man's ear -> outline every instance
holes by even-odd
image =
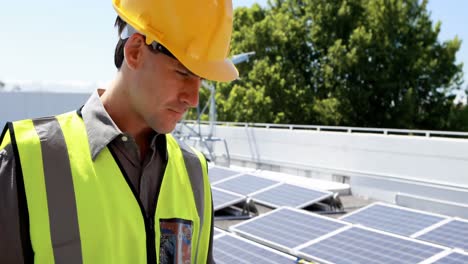
[[[133,70],[139,68],[140,66],[143,62],[143,50],[146,46],[144,37],[142,35],[138,34],[133,34],[127,41],[124,48],[124,59],[129,68]]]

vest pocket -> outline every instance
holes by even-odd
[[[159,263],[164,264],[180,264],[191,263],[191,253],[193,229],[193,221],[177,218],[172,218],[170,219],[160,219],[159,223],[160,229],[160,240]]]

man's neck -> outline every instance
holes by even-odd
[[[143,118],[134,111],[131,107],[125,87],[122,87],[122,81],[121,83],[117,77],[117,80],[110,84],[107,90],[102,90],[99,95],[104,107],[109,115],[120,130],[132,136],[139,147],[141,157],[144,158],[148,149],[150,143],[151,137],[155,132],[147,125]]]

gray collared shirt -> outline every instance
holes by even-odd
[[[134,139],[129,135],[121,131],[116,125],[106,111],[99,97],[105,91],[99,90],[92,94],[81,110],[81,114],[87,131],[92,159],[94,160],[106,146],[116,155],[117,160],[131,184],[132,191],[140,200],[145,210],[147,215],[154,215],[157,194],[167,161],[166,139],[164,135],[159,135],[155,132],[150,141],[150,147],[145,157],[140,157],[139,149]],[[19,193],[16,178],[15,158],[10,144],[0,151],[0,263],[24,263],[25,259],[22,242],[28,237],[29,223],[24,220],[24,214],[19,211],[28,209],[21,207],[20,200],[25,199],[24,194]],[[214,263],[212,256],[212,239],[210,245],[208,263]],[[213,220],[211,229],[213,230]]]
[[[156,199],[156,194],[159,187],[162,176],[164,165],[167,159],[166,144],[164,135],[159,135],[155,132],[150,141],[150,147],[145,157],[141,157],[139,149],[133,137],[126,133],[123,133],[115,124],[105,109],[99,97],[105,90],[99,90],[92,94],[81,110],[84,123],[87,131],[91,155],[94,160],[105,147],[109,147],[117,157],[118,162],[121,164],[126,174],[132,185],[133,192],[138,195],[147,215],[154,215]]]

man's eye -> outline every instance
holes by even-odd
[[[176,70],[177,73],[185,77],[190,75],[189,74],[189,73],[184,71],[178,70]]]

